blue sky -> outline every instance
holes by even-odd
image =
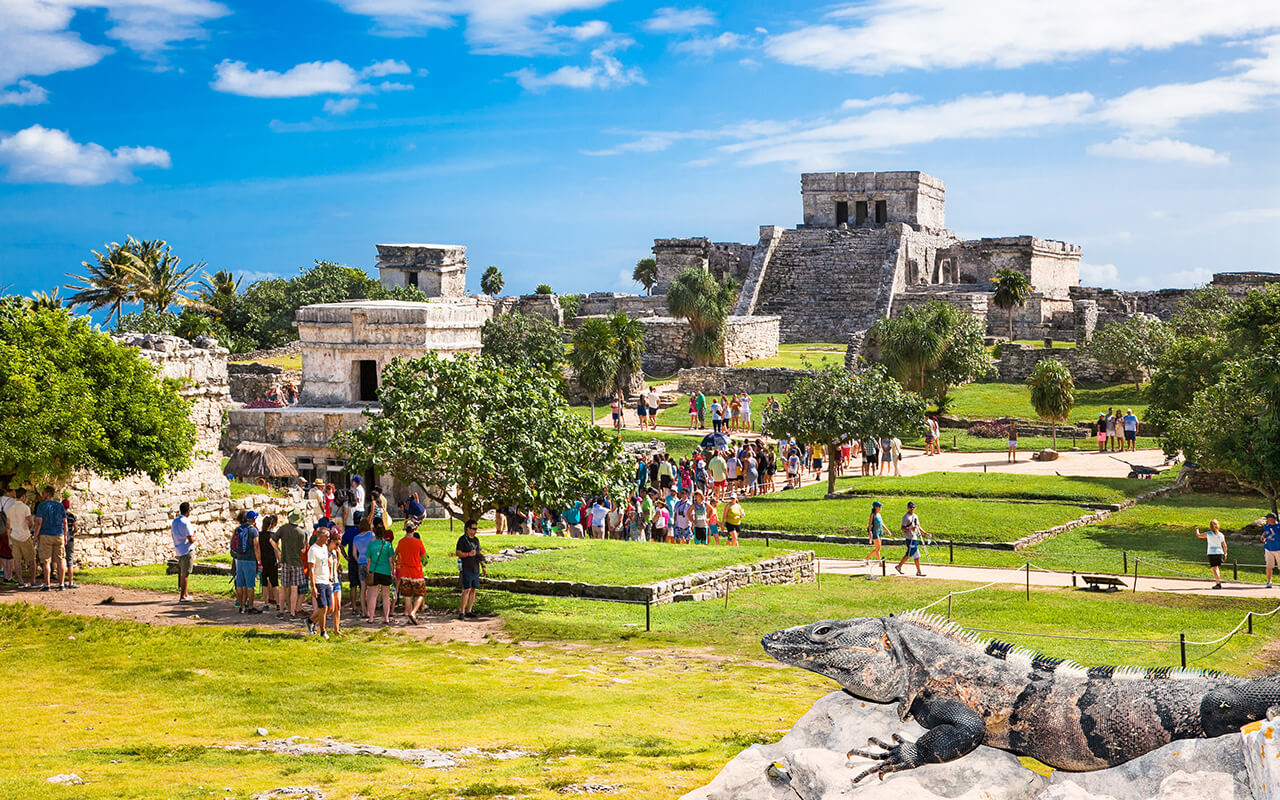
[[[1270,0],[1080,0],[1069,5],[1002,0],[873,0],[854,4],[741,2],[669,5],[596,0],[0,0],[0,285],[25,293],[64,282],[91,250],[128,236],[167,239],[180,257],[255,277],[289,274],[321,257],[372,269],[377,241],[453,242],[468,246],[473,291],[484,265],[497,264],[516,293],[547,281],[558,291],[634,290],[629,269],[657,237],[705,235],[717,240],[754,242],[761,224],[793,225],[800,220],[799,172],[826,170],[923,170],[947,182],[947,225],[963,236],[1035,234],[1083,245],[1085,282],[1132,289],[1196,285],[1215,271],[1280,268],[1280,4]]]

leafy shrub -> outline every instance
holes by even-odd
[[[975,423],[968,428],[968,434],[975,437],[982,438],[995,439],[1004,438],[1007,434],[1007,425],[998,421],[984,421]]]

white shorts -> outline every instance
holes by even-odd
[[[1264,550],[1265,558],[1265,566],[1270,567],[1280,568],[1280,551],[1276,551]]]

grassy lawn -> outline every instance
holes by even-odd
[[[955,399],[951,412],[954,416],[971,419],[986,419],[1012,417],[1028,420],[1038,420],[1030,403],[1030,389],[1025,383],[973,383],[952,391]],[[1070,421],[1093,421],[1109,407],[1131,408],[1141,420],[1147,407],[1145,399],[1130,383],[1099,386],[1076,386],[1075,405]]]
[[[1043,349],[1044,340],[1013,340],[1015,344],[1025,345],[1039,349]],[[1053,349],[1075,349],[1077,344],[1073,341],[1061,341],[1055,340],[1053,343]]]
[[[1007,440],[1003,438],[987,438],[970,435],[965,429],[942,428],[941,439],[944,450],[954,452],[1007,452]],[[1053,439],[1049,436],[1030,436],[1020,432],[1018,439],[1020,458],[1026,458],[1030,452],[1050,448],[1053,444]],[[1071,430],[1060,428],[1057,443],[1058,450],[1068,450],[1072,445]],[[1076,446],[1081,449],[1096,449],[1096,441],[1088,437],[1085,432],[1081,431],[1077,433]],[[903,442],[906,447],[924,448],[924,439],[923,437]],[[1148,437],[1140,437],[1138,443],[1140,447],[1156,446],[1156,440]]]
[[[258,363],[272,366],[276,366],[286,370],[302,370],[302,355],[299,353],[291,355],[264,359],[255,362],[253,361],[233,360],[228,363],[241,364]]]
[[[746,367],[784,367],[796,369],[815,368],[830,364],[843,364],[847,345],[835,343],[792,343],[788,344],[780,344],[778,355],[772,357],[752,360],[739,365]]]
[[[669,452],[680,457],[686,455],[698,446],[706,432],[677,433],[658,431],[639,431],[634,426],[634,421],[632,421],[633,427],[625,428],[621,433],[621,441],[626,442],[647,442],[655,438],[664,444]]]
[[[838,482],[838,487],[855,494],[873,497],[884,495],[901,495],[919,497],[953,497],[1023,499],[1094,503],[1115,503],[1172,483],[1176,478],[1178,470],[1170,470],[1151,480],[1090,477],[1025,475],[998,473],[965,473],[933,472],[911,477],[855,477]],[[825,484],[788,491],[786,495],[822,497],[825,492]]]
[[[276,497],[284,497],[288,491],[271,489],[253,483],[238,481],[230,481],[230,495],[233,499],[237,499],[257,495],[266,495]]]

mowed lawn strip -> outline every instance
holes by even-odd
[[[1053,500],[1087,503],[1115,503],[1172,484],[1179,472],[1171,469],[1151,480],[1091,477],[1027,475],[1001,473],[933,472],[907,477],[875,476],[854,476],[838,483],[838,490],[861,496],[875,497],[881,495],[911,495],[921,497],[967,497],[971,498]],[[777,498],[804,497],[822,497],[825,493],[825,483],[780,493]]]
[[[1039,420],[1030,403],[1030,390],[1025,382],[1013,383],[982,382],[969,384],[952,391],[953,401],[948,413],[957,417],[969,419],[989,419],[1011,417],[1032,421]],[[1095,386],[1076,385],[1075,402],[1069,421],[1095,421],[1099,413],[1105,413],[1108,408],[1118,408],[1123,412],[1131,408],[1140,419],[1145,415],[1147,404],[1142,393],[1134,389],[1132,383]]]

